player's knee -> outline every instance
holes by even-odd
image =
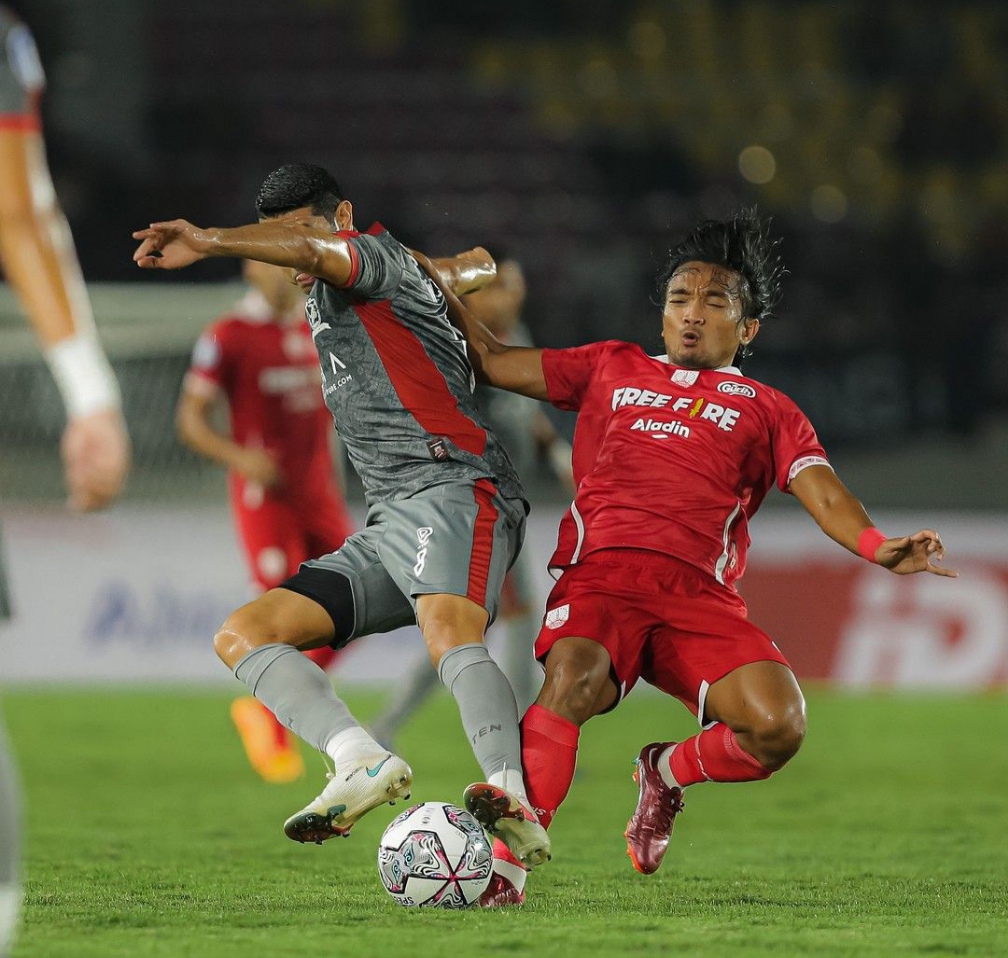
[[[806,718],[804,709],[800,703],[794,703],[765,714],[752,730],[751,735],[758,752],[755,757],[767,768],[776,769],[787,763],[800,749],[806,733]]]
[[[222,661],[232,668],[241,658],[256,647],[273,642],[284,642],[280,622],[270,622],[269,616],[265,616],[254,601],[238,609],[228,617],[215,634],[213,641],[215,652]]]
[[[572,644],[566,645],[563,639],[550,652],[546,661],[546,680],[536,703],[580,725],[600,711],[600,703],[612,696],[606,696],[607,686],[612,684],[610,676],[610,660],[604,648],[596,643]]]

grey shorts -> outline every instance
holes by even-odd
[[[525,508],[523,500],[503,499],[488,479],[471,484],[453,483],[430,488],[405,499],[376,504],[368,512],[365,529],[350,536],[336,552],[307,562],[281,586],[312,598],[329,611],[336,627],[336,648],[359,636],[389,631],[416,622],[415,597],[427,594],[464,595],[487,610],[490,623],[496,617],[503,580],[521,548],[525,530]]]

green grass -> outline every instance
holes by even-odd
[[[1008,713],[1003,696],[845,696],[816,690],[809,696],[810,734],[794,764],[764,784],[695,786],[662,871],[648,879],[633,872],[621,834],[635,801],[630,761],[645,741],[691,733],[691,720],[680,706],[657,695],[636,694],[614,714],[594,720],[583,733],[579,776],[553,828],[554,862],[531,875],[529,901],[521,911],[445,913],[403,910],[387,898],[376,875],[375,843],[394,810],[384,806],[357,825],[351,839],[307,847],[287,842],[279,828],[284,818],[314,795],[323,783],[321,760],[308,756],[309,778],[287,787],[262,784],[247,768],[227,716],[226,693],[175,691],[39,691],[10,693],[4,698],[9,730],[21,764],[27,796],[26,908],[15,958],[350,956],[402,955],[408,958],[503,955],[878,956],[1008,954]],[[479,773],[463,739],[452,702],[443,695],[429,704],[404,734],[400,750],[414,767],[416,800],[454,800]],[[376,710],[375,695],[350,697],[365,718]]]

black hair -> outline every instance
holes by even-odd
[[[269,218],[308,205],[314,215],[324,215],[329,221],[331,226],[335,227],[335,209],[345,198],[335,178],[323,167],[305,163],[289,163],[281,166],[269,174],[263,182],[256,198],[255,207],[258,218]]]
[[[671,250],[669,258],[657,277],[660,302],[664,303],[669,284],[676,271],[687,262],[696,261],[724,267],[738,274],[741,280],[734,292],[741,298],[743,317],[763,320],[770,316],[780,297],[781,280],[787,273],[778,250],[781,240],[769,235],[770,219],[761,220],[755,207],[740,209],[729,221],[708,220],[701,223],[681,242]]]

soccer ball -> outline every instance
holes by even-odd
[[[466,908],[477,901],[490,883],[493,861],[491,845],[481,826],[470,813],[449,803],[427,802],[412,806],[393,820],[383,834],[378,848],[378,871],[385,888],[395,901],[406,907]]]

